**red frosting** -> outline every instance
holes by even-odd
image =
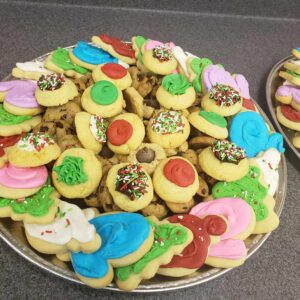
[[[243,98],[242,105],[245,108],[249,110],[256,111],[255,105],[254,104],[252,100],[250,99]]]
[[[2,147],[0,147],[0,157],[4,156],[5,153]]]
[[[177,158],[175,159],[170,159],[166,164],[163,169],[164,175],[168,180],[181,187],[186,187],[192,184],[195,180],[195,172],[191,165],[189,163],[182,159]]]
[[[119,64],[113,63],[106,63],[108,64],[104,64],[101,68],[101,71],[107,76],[113,79],[120,79],[126,76],[127,72],[127,71],[124,67]]]
[[[132,135],[133,131],[133,128],[131,124],[125,120],[114,120],[108,128],[107,132],[107,136],[108,140],[112,145],[119,146],[125,143],[129,140]]]
[[[103,34],[99,36],[102,41],[107,44],[111,45],[116,52],[123,56],[134,58],[135,58],[135,53],[131,45],[128,44],[123,42],[119,39],[114,37],[111,37],[105,34]]]
[[[214,228],[213,231],[218,234],[213,235],[221,235],[226,231],[227,227],[226,223],[221,217],[213,215],[207,216],[203,219],[201,219],[193,215],[186,214],[182,215],[174,215],[168,218],[169,223],[179,223],[192,231],[194,237],[192,242],[186,247],[180,255],[174,255],[170,263],[160,267],[163,268],[178,268],[197,269],[201,267],[204,263],[207,257],[208,251],[210,244],[210,237],[208,232],[211,232],[211,228]]]
[[[0,136],[0,147],[3,148],[9,147],[14,145],[20,140],[21,136],[22,135],[12,135],[14,136],[5,137]]]
[[[299,112],[290,106],[288,105],[281,105],[281,107],[280,108],[282,113],[288,120],[299,123],[300,121],[300,112]]]

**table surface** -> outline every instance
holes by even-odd
[[[265,95],[265,86],[268,73],[272,66],[283,57],[287,56],[292,48],[299,45],[299,36],[300,22],[299,15],[300,5],[299,1],[256,1],[238,6],[237,1],[226,1],[216,0],[213,6],[209,0],[203,1],[110,1],[92,0],[84,2],[78,0],[54,1],[0,1],[0,79],[7,75],[17,61],[26,61],[52,50],[58,46],[66,46],[74,44],[79,40],[89,40],[92,35],[102,33],[115,35],[127,40],[134,35],[141,35],[163,41],[172,41],[198,56],[211,58],[214,62],[223,64],[227,70],[245,75],[249,82],[251,94],[269,115]],[[287,147],[286,152],[288,171],[288,192],[279,227],[259,250],[244,265],[229,272],[222,277],[195,287],[172,292],[144,295],[148,299],[196,299],[299,299],[299,267],[299,206],[300,162]],[[103,299],[138,299],[142,296],[137,294],[116,293],[100,290],[95,290],[69,282],[49,274],[26,261],[0,240],[0,299],[11,299],[28,298],[32,299],[57,298],[93,299],[99,297]]]

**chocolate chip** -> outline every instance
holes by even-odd
[[[47,126],[41,126],[39,131],[42,132],[47,132],[49,129],[49,127]]]
[[[63,128],[64,127],[62,123],[61,122],[57,122],[55,123],[58,128]]]
[[[105,158],[111,158],[114,154],[108,147],[106,144],[104,144],[102,149],[100,153],[99,152],[100,156],[101,156]]]
[[[136,156],[137,160],[141,163],[150,163],[154,160],[156,155],[155,156],[155,151],[152,150],[152,149],[145,147],[141,149],[136,153]]]

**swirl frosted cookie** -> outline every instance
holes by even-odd
[[[103,145],[107,140],[106,133],[108,125],[108,121],[101,117],[96,115],[85,112],[80,112],[75,115],[75,122],[76,132],[79,140],[84,147],[85,148],[91,150],[97,154],[101,151]]]
[[[152,72],[156,74],[163,75],[167,75],[173,73],[176,69],[178,64],[172,52],[172,48],[175,46],[172,42],[163,44],[165,43],[153,40],[149,40],[143,44],[142,51],[142,61],[145,67]]]
[[[144,138],[145,134],[145,129],[143,123],[140,118],[136,115],[131,113],[124,113],[114,118],[107,130],[107,136],[108,146],[113,153],[121,154],[125,155],[130,153],[131,151],[135,151],[141,144]]]
[[[296,110],[292,107],[288,105],[281,105],[276,108],[276,113],[278,121],[283,125],[288,128],[298,131],[300,131],[300,112]]]
[[[83,41],[79,41],[74,49],[73,49],[69,52],[69,56],[72,62],[84,68],[89,70],[93,70],[97,65],[112,62],[118,63],[118,60],[102,49],[101,49]]]
[[[277,133],[270,133],[263,118],[259,113],[249,111],[247,112],[241,112],[234,116],[232,120],[229,132],[230,140],[235,143],[246,151],[247,156],[250,158],[255,157],[259,152],[264,151],[270,148],[275,148],[281,153],[285,151],[283,147],[283,138],[281,134]]]
[[[37,87],[35,91],[35,96],[39,104],[44,106],[49,107],[57,106],[65,104],[70,100],[71,100],[78,95],[78,92],[75,84],[69,79],[65,78],[63,74],[51,74],[46,76],[42,75],[37,82]]]
[[[28,223],[41,224],[46,224],[51,222],[55,217],[56,212],[60,201],[58,197],[59,195],[55,190],[50,184],[46,183],[38,192],[33,195],[26,197],[16,199],[14,198],[0,198],[0,218],[5,217],[3,218],[9,217],[15,221],[23,221]]]
[[[132,47],[135,52],[136,62],[136,64],[140,71],[147,72],[150,71],[144,66],[143,62],[143,58],[142,49],[144,44],[149,40],[142,36],[133,36],[131,40],[132,44]]]
[[[204,110],[209,112],[213,112],[225,117],[229,116],[234,115],[240,111],[242,107],[242,99],[239,93],[235,90],[229,86],[217,83],[217,84],[212,87],[209,91],[203,98],[201,102],[201,106]]]
[[[60,154],[60,149],[53,139],[49,135],[40,133],[26,133],[12,148],[8,154],[8,159],[11,164],[17,167],[35,167],[44,165],[56,159]]]
[[[3,94],[3,106],[6,111],[12,114],[22,116],[33,116],[38,114],[42,112],[43,108],[37,103],[35,96],[35,91],[37,86],[36,83],[30,80],[11,80],[13,81],[0,82],[0,90]]]
[[[292,106],[295,110],[300,111],[300,88],[298,88],[298,87],[286,84],[282,84],[276,91],[275,96],[276,100],[284,104],[288,104]]]
[[[36,60],[34,61],[30,61],[22,63],[16,63],[16,67],[12,69],[12,75],[17,78],[24,79],[34,80],[37,81],[41,75],[51,74],[51,71],[46,68],[44,63],[45,62]]]
[[[114,57],[119,59],[124,62],[130,64],[135,64],[136,60],[135,57],[135,53],[133,49],[131,44],[126,43],[122,41],[118,38],[106,35],[107,34],[100,34],[102,35],[92,37],[92,42],[100,47],[109,53]]]
[[[54,185],[60,194],[67,198],[84,198],[94,192],[98,186],[102,177],[102,167],[95,155],[91,150],[80,148],[72,148],[64,151],[56,161],[52,170],[52,179]]]
[[[279,76],[283,78],[289,82],[297,86],[300,86],[300,74],[294,71],[288,70],[288,69],[284,71],[279,71]]]
[[[120,89],[113,83],[109,81],[105,80],[101,80],[86,89],[82,95],[81,100],[81,104],[84,109],[88,112],[92,114],[100,115],[104,118],[107,118],[115,116],[121,113],[124,106],[124,102],[122,93]]]
[[[141,281],[147,279],[154,277],[161,265],[169,263],[174,255],[180,254],[185,247],[192,241],[193,237],[192,232],[187,228],[178,224],[172,224],[166,221],[160,222],[155,218],[148,218],[149,221],[154,230],[154,239],[153,244],[149,252],[148,252],[136,262],[127,266],[121,267],[115,269],[115,279],[116,283],[120,289],[129,291],[137,288]]]
[[[69,56],[69,51],[63,48],[58,48],[52,52],[47,58],[45,62],[45,67],[48,69],[60,74],[65,74],[65,75],[70,77],[79,78],[88,73],[87,69],[72,62]],[[38,80],[39,78],[35,79]]]
[[[156,97],[161,106],[167,109],[180,110],[185,109],[191,106],[195,102],[196,96],[195,90],[192,86],[184,76],[180,74],[171,74],[164,77],[162,81],[162,85],[158,89],[156,93]]]
[[[226,140],[216,140],[212,146],[204,149],[199,155],[199,163],[204,172],[210,176],[218,180],[227,181],[233,181],[241,178],[246,175],[249,169],[249,163],[246,156],[245,150],[235,144],[230,142]]]
[[[12,196],[12,195],[16,198],[21,198],[29,196],[34,194],[39,191],[46,182],[48,177],[47,167],[43,166],[36,167],[30,168],[18,168],[8,163],[1,168],[0,169],[0,197],[8,198]]]
[[[252,233],[256,234],[267,233],[277,228],[279,224],[279,220],[278,216],[274,213],[275,200],[268,194],[268,190],[265,185],[262,173],[252,160],[248,173],[245,176],[238,180],[230,182],[219,182],[214,185],[212,189],[212,195],[214,199],[231,197],[243,199],[245,201],[253,208],[256,218],[256,223]]]
[[[114,277],[113,267],[123,267],[135,263],[149,251],[153,244],[154,237],[152,229],[148,221],[141,215],[133,213],[129,213],[119,212],[121,213],[103,214],[91,220],[90,223],[95,226],[96,230],[102,241],[102,246],[96,252],[88,254],[80,252],[78,253],[71,253],[71,258],[72,264],[76,273],[81,280],[88,285],[97,288],[102,288],[110,284]]]
[[[111,81],[112,82],[118,87],[122,90],[129,88],[131,86],[132,82],[131,76],[125,67],[117,63],[108,63],[97,66],[94,70],[93,69],[92,76],[95,82],[103,80]]]
[[[153,116],[149,121],[147,128],[147,136],[151,142],[160,145],[164,148],[173,149],[180,146],[185,143],[189,135],[190,131],[190,126],[188,120],[180,112],[172,111],[160,111]]]
[[[119,207],[125,211],[134,212],[144,208],[150,203],[153,197],[153,187],[151,178],[149,174],[144,170],[140,164],[121,163],[113,166],[109,171],[107,177],[106,181],[106,185],[115,203]]]
[[[60,255],[67,253],[68,251],[77,252],[81,251],[86,253],[90,253],[98,250],[101,245],[101,237],[97,234],[94,226],[90,224],[86,214],[91,214],[93,219],[95,216],[95,211],[90,207],[86,213],[77,206],[64,201],[60,201],[54,220],[48,224],[29,224],[24,222],[25,233],[28,241],[33,248],[42,253]]]
[[[199,187],[199,183],[198,176],[197,172],[194,166],[187,160],[181,157],[174,156],[161,161],[157,167],[154,173],[153,178],[153,183],[155,191],[161,199],[168,202],[177,203],[182,203],[189,202],[196,193]]]
[[[209,112],[201,110],[202,111],[197,111],[193,112],[188,116],[188,120],[192,126],[199,130],[199,131],[217,139],[225,139],[228,137],[227,122],[225,118],[224,117],[213,112]]]

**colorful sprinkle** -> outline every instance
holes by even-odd
[[[63,85],[65,84],[65,78],[63,74],[59,74],[53,73],[54,74],[41,75],[38,81],[37,82],[38,87],[43,91],[53,91],[58,89]]]
[[[223,106],[228,107],[233,105],[242,100],[242,99],[240,95],[236,90],[229,86],[217,83],[217,84],[213,86],[210,90],[209,94],[209,98],[215,100],[217,105],[223,107]]]
[[[174,111],[167,111],[165,112],[160,112],[154,116],[152,121],[152,125],[151,125],[154,132],[159,133],[164,135],[176,133],[181,132],[183,132],[185,125],[183,121],[182,115],[178,112]]]
[[[35,151],[39,152],[47,146],[55,143],[53,139],[47,134],[42,133],[38,132],[39,133],[28,133],[23,136],[19,141],[17,145],[18,148],[28,151]]]
[[[108,127],[108,121],[99,116],[95,115],[91,115],[90,122],[89,126],[92,133],[96,140],[102,144],[104,144],[107,140],[106,132]]]
[[[161,62],[166,62],[172,59],[173,59],[173,54],[171,49],[168,45],[164,44],[156,46],[152,49],[153,57],[158,59]]]

